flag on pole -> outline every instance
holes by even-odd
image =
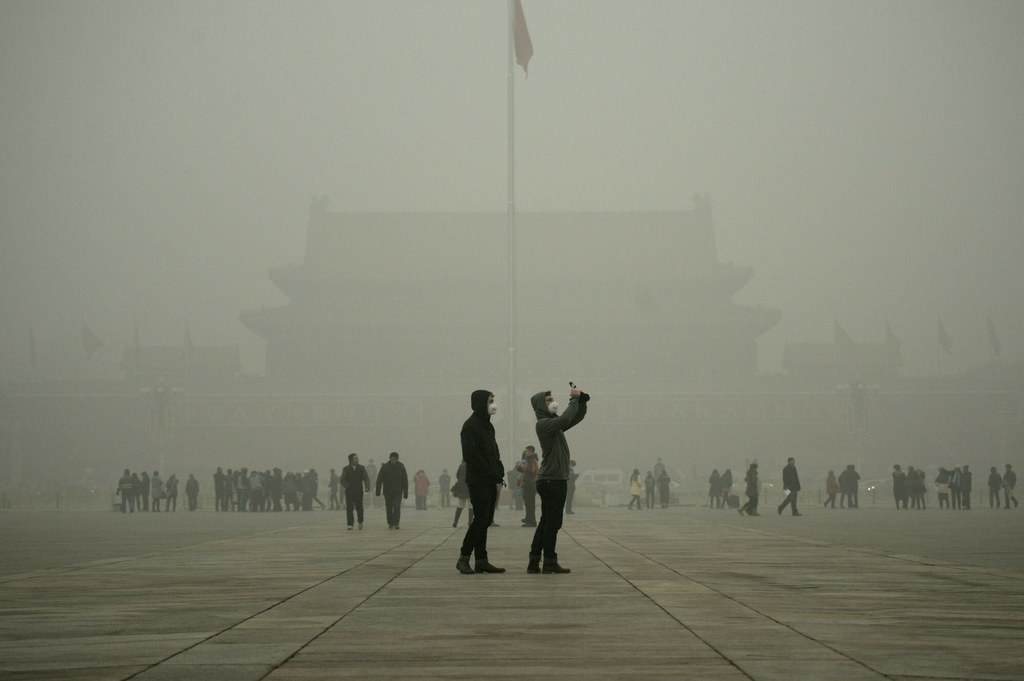
[[[901,341],[892,331],[890,323],[886,319],[886,341],[887,355],[890,367],[894,368],[902,365]]]
[[[514,48],[516,59],[516,63],[524,68],[524,73],[528,74],[528,63],[533,54],[532,42],[527,27],[524,12],[522,7],[521,0],[515,0],[514,17],[514,27],[513,31],[514,41]]]
[[[834,341],[836,348],[848,357],[854,353],[855,347],[855,343],[853,340],[837,320],[834,320]]]
[[[998,337],[991,316],[988,319],[988,329],[989,339],[994,355],[998,358],[1001,354],[1001,344]]]
[[[82,342],[87,359],[91,359],[95,352],[103,345],[102,341],[98,338],[88,325],[83,320],[81,324]]]
[[[941,317],[938,320],[938,342],[941,348],[948,354],[952,353],[953,340],[948,334],[945,329]]]

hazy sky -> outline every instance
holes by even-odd
[[[142,344],[180,344],[186,319],[195,344],[241,343],[246,371],[262,372],[262,342],[237,322],[240,310],[286,301],[267,278],[267,269],[302,260],[310,196],[329,195],[332,210],[504,210],[506,204],[507,6],[505,0],[360,0],[303,2],[5,1],[0,6],[0,372],[6,378],[28,376],[28,336],[33,329],[40,359],[36,375],[110,375],[137,319]],[[736,300],[784,310],[781,324],[761,339],[761,369],[778,370],[784,341],[830,341],[834,316],[857,341],[883,341],[886,317],[901,338],[909,373],[936,371],[936,319],[940,314],[956,344],[946,372],[990,358],[985,319],[993,317],[1007,360],[1024,359],[1024,2],[683,2],[679,0],[523,0],[535,52],[528,79],[516,71],[517,206],[521,210],[686,209],[694,192],[711,194],[721,260],[755,267],[754,279]],[[106,345],[83,367],[79,327],[84,318]]]

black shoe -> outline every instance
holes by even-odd
[[[497,523],[492,521],[492,522],[489,527],[499,527],[501,526]]]
[[[795,512],[791,515],[796,516],[802,516],[802,514],[797,512]]]
[[[537,574],[541,572],[540,562],[539,559],[530,559],[527,569],[527,573],[532,574]]]
[[[500,574],[506,572],[505,569],[493,565],[486,561],[481,562],[477,561],[475,565],[475,573],[483,573]]]
[[[524,522],[521,526],[522,527],[537,527],[537,524],[535,523],[528,523]]]
[[[777,512],[780,516],[784,507],[780,506],[777,508]]]
[[[548,574],[566,574],[571,572],[570,569],[562,567],[556,562],[544,563],[541,573]]]
[[[459,572],[463,574],[473,574],[475,573],[474,569],[470,566],[468,558],[460,557],[457,562],[456,567]]]

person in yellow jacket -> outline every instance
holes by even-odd
[[[643,491],[643,487],[640,478],[640,474],[638,469],[634,469],[629,481],[629,490],[632,497],[626,510],[631,510],[635,501],[636,505],[636,509],[641,511],[641,502],[640,498]]]

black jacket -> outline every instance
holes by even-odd
[[[476,390],[471,395],[472,415],[464,422],[460,435],[463,459],[466,466],[466,481],[468,485],[481,484],[502,484],[505,473],[496,439],[495,432],[488,413],[488,402],[492,392],[485,390]]]
[[[796,467],[794,464],[787,464],[783,469],[783,488],[792,491],[799,491],[801,488]]]
[[[408,477],[407,472],[403,464],[399,461],[391,462],[390,460],[382,465],[376,479],[376,495],[380,496],[383,488],[384,493],[390,495],[401,493],[407,498],[408,494]]]
[[[340,483],[347,493],[358,495],[363,493],[363,491],[369,492],[370,488],[370,484],[368,474],[366,468],[361,464],[354,467],[350,465],[346,465],[343,470],[340,477]]]

